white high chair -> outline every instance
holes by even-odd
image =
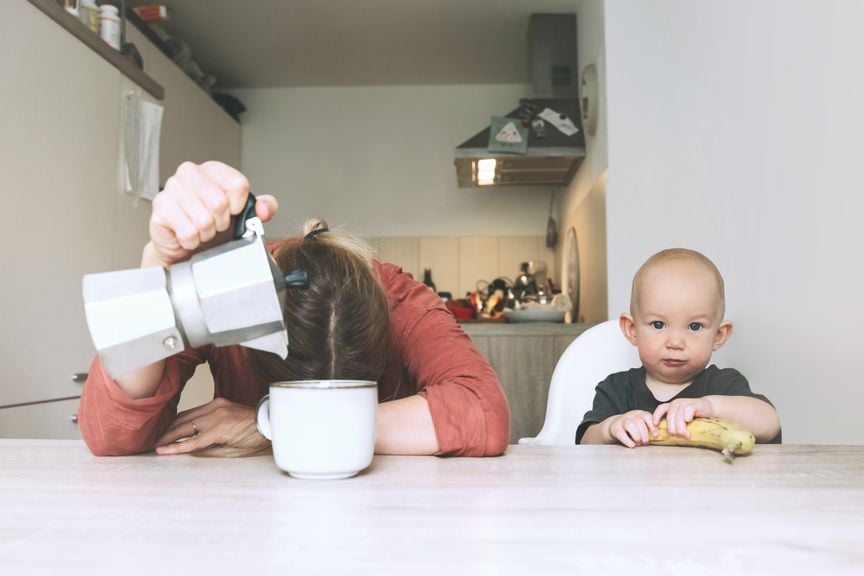
[[[626,340],[619,327],[618,318],[594,326],[582,333],[567,347],[557,363],[552,375],[547,402],[546,415],[542,429],[536,437],[519,438],[518,444],[559,445],[574,445],[576,430],[584,415],[592,406],[596,386],[610,374],[642,365],[636,348]]]

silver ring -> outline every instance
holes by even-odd
[[[198,428],[194,422],[191,422],[191,423],[193,430],[193,436],[196,436],[200,434],[200,432]]]

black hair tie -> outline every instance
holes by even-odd
[[[325,227],[321,227],[313,230],[308,233],[304,238],[304,240],[315,240],[317,236],[325,232],[329,232],[329,228]]]

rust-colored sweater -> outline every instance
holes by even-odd
[[[458,325],[439,297],[397,266],[375,262],[375,268],[388,294],[390,304],[391,342],[388,366],[379,381],[379,402],[420,394],[427,399],[440,449],[439,455],[490,456],[503,454],[509,441],[509,408],[496,374]],[[165,373],[154,396],[137,400],[129,397],[105,371],[98,357],[94,359],[82,395],[78,413],[81,433],[90,450],[97,455],[125,455],[151,450],[175,417],[182,388],[200,363],[208,362],[215,382],[215,395],[253,407],[268,388],[266,384],[256,381],[239,346],[206,346],[185,351],[167,359]]]

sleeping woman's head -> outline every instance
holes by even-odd
[[[292,380],[345,379],[378,380],[386,365],[389,342],[389,322],[388,299],[372,265],[372,250],[363,240],[341,231],[328,229],[325,221],[309,220],[304,226],[303,237],[285,241],[278,246],[273,255],[283,274],[300,268],[307,271],[309,282],[308,288],[290,288],[285,291],[284,321],[288,335],[288,357],[284,360],[274,354],[246,349],[253,369],[263,385],[278,381]]]

